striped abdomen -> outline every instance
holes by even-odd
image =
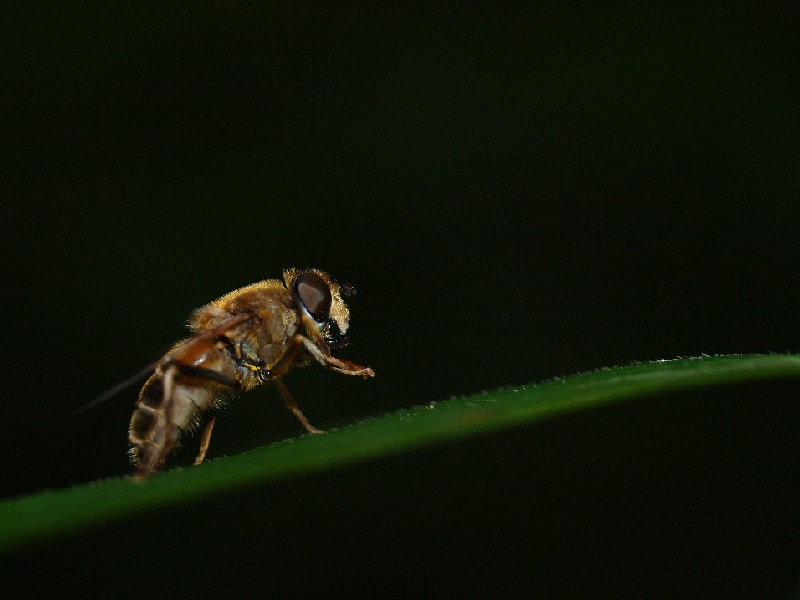
[[[215,399],[220,393],[239,389],[242,376],[238,371],[226,344],[218,339],[200,336],[176,348],[168,354],[142,388],[129,428],[132,460],[137,464],[139,473],[146,476],[154,472],[176,445],[181,432],[190,428],[198,421],[200,411],[211,408]]]

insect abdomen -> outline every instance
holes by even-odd
[[[194,379],[195,385],[191,385],[193,378],[186,378],[187,381],[175,381],[174,375],[168,371],[164,374],[158,372],[149,378],[142,390],[130,423],[129,434],[132,458],[142,473],[148,474],[156,470],[175,446],[180,434],[194,424],[198,411],[209,408],[213,402],[215,394],[213,390]],[[168,398],[164,393],[165,378],[171,378],[172,393]]]

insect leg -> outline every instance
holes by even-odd
[[[328,352],[325,353],[310,339],[300,334],[296,334],[292,338],[287,350],[277,363],[269,371],[269,380],[275,381],[288,408],[301,423],[309,433],[322,433],[324,432],[312,426],[305,417],[299,408],[296,402],[280,379],[294,361],[301,347],[305,347],[312,356],[319,362],[328,368],[338,372],[365,377],[375,375],[372,370],[348,361],[344,362],[330,355],[327,345],[322,347]]]
[[[211,435],[215,421],[215,414],[213,411],[209,411],[206,423],[201,436],[199,452],[195,460],[194,465],[198,465],[202,463],[208,449]]]
[[[331,355],[327,347],[323,346],[326,350],[326,352],[321,351],[319,347],[310,339],[297,333],[294,337],[295,343],[302,343],[308,352],[328,369],[344,374],[351,375],[362,376],[363,378],[374,377],[374,372],[368,367],[363,367],[352,362],[348,361],[343,361]]]
[[[274,380],[285,402],[287,407],[295,416],[309,433],[324,433],[324,431],[316,428],[311,425],[300,410],[296,402],[280,378]]]

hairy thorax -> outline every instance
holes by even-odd
[[[199,334],[217,327],[232,316],[246,313],[250,319],[239,326],[236,336],[243,355],[254,360],[259,359],[267,369],[272,368],[282,356],[289,340],[297,333],[300,323],[292,298],[280,280],[266,280],[251,285],[226,295],[196,310],[190,318],[189,325],[194,332]]]

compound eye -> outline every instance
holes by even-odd
[[[314,320],[319,323],[324,322],[329,316],[332,302],[332,298],[329,286],[320,276],[313,273],[305,273],[296,277],[294,284],[296,296]]]

